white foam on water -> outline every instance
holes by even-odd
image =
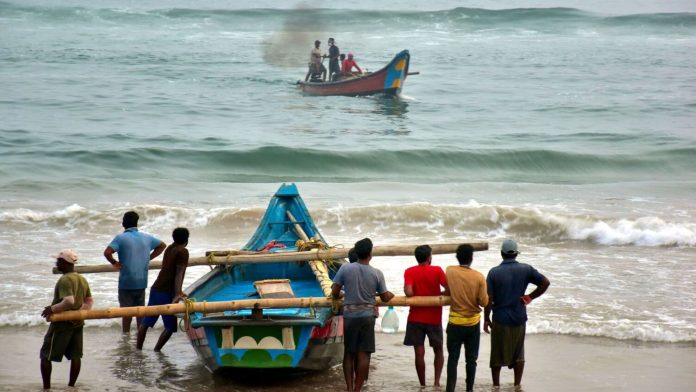
[[[423,237],[440,239],[451,234],[471,234],[491,238],[523,235],[540,242],[566,240],[587,241],[595,244],[613,246],[696,246],[696,224],[690,221],[690,214],[684,211],[672,217],[640,216],[633,218],[608,218],[586,214],[576,215],[569,213],[564,205],[519,207],[483,204],[472,200],[463,204],[434,204],[423,202],[399,204],[378,204],[354,207],[339,206],[311,210],[318,227],[325,233],[378,233],[381,237],[408,238]],[[65,229],[107,233],[118,227],[123,213],[131,208],[141,214],[141,229],[146,231],[179,226],[213,231],[223,229],[253,231],[264,212],[263,208],[215,207],[210,208],[151,204],[107,209],[92,209],[75,204],[53,211],[45,211],[23,208],[0,211],[0,225],[20,225],[35,229]]]
[[[671,343],[696,341],[696,326],[690,325],[676,328],[674,324],[666,325],[656,322],[642,322],[627,319],[609,320],[590,320],[554,319],[536,319],[530,318],[527,323],[526,333],[535,334],[542,333],[587,336],[606,337],[621,340],[636,340],[648,342],[666,342]]]

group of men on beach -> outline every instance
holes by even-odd
[[[317,40],[314,43],[314,47],[310,52],[309,68],[304,81],[319,81],[317,80],[326,81],[327,77],[327,70],[321,61],[325,58],[329,58],[329,62],[328,77],[330,81],[338,80],[341,76],[350,76],[355,74],[353,70],[355,68],[359,74],[363,72],[355,60],[353,53],[348,53],[347,58],[345,54],[341,54],[338,46],[337,46],[334,38],[329,38],[328,41],[329,50],[328,54],[323,54],[320,48],[321,41]]]
[[[466,369],[466,391],[473,391],[479,349],[481,311],[484,310],[483,331],[491,334],[490,367],[494,386],[500,386],[500,372],[503,365],[514,370],[514,386],[520,386],[525,362],[524,351],[525,327],[527,319],[526,306],[545,292],[550,284],[549,280],[532,266],[517,261],[518,249],[515,241],[508,239],[501,246],[502,263],[491,269],[485,279],[481,273],[471,268],[474,248],[466,243],[456,249],[457,265],[448,266],[445,273],[440,266],[432,266],[432,249],[427,245],[418,246],[414,253],[418,265],[407,269],[404,274],[404,291],[406,296],[425,296],[450,295],[451,303],[446,332],[447,336],[446,346],[448,351],[446,392],[455,391],[458,365],[462,345],[464,346]],[[332,294],[334,299],[344,298],[344,351],[343,370],[348,391],[361,391],[369,373],[370,356],[375,350],[376,293],[383,302],[391,300],[395,295],[387,290],[383,272],[369,265],[372,258],[372,243],[369,237],[356,242],[352,250],[358,262],[342,265],[333,279]],[[442,307],[419,307],[411,306],[403,345],[414,346],[416,372],[421,386],[425,386],[425,336],[434,352],[434,386],[439,387],[444,362],[442,316]],[[537,286],[531,293],[525,294],[529,283]]]
[[[150,290],[148,305],[161,305],[178,302],[187,296],[182,291],[185,272],[188,265],[189,254],[187,248],[189,231],[181,226],[172,231],[173,243],[168,246],[156,237],[138,230],[139,215],[133,211],[129,211],[124,214],[122,221],[124,232],[117,235],[105,249],[104,256],[119,274],[118,299],[121,307],[143,306],[145,302],[145,291],[147,284],[149,262],[164,252],[161,270]],[[40,351],[42,380],[44,389],[51,389],[51,362],[60,362],[64,355],[71,363],[68,386],[74,386],[81,369],[83,321],[52,321],[46,334]],[[79,257],[73,250],[62,250],[56,257],[56,267],[62,274],[55,287],[52,304],[43,309],[42,316],[49,320],[52,314],[70,310],[90,310],[94,302],[89,285],[85,278],[74,270]],[[177,330],[176,316],[162,316],[164,329],[155,346],[155,351],[160,351],[169,339]],[[142,349],[148,329],[154,326],[160,316],[149,316],[135,319],[138,329],[136,345],[137,349]],[[129,333],[133,317],[122,317],[122,333]],[[118,254],[118,259],[114,259],[114,254]]]
[[[447,326],[447,391],[455,391],[458,363],[462,346],[464,346],[466,367],[466,391],[473,390],[479,348],[481,308],[484,308],[483,332],[491,333],[491,349],[490,364],[494,386],[498,386],[501,368],[506,366],[514,370],[514,384],[520,386],[524,367],[524,343],[527,305],[544,293],[550,284],[548,279],[531,266],[517,261],[517,244],[512,240],[504,240],[501,249],[502,263],[489,271],[487,278],[471,267],[474,249],[468,244],[461,245],[456,249],[457,266],[450,266],[445,270],[432,264],[432,249],[427,245],[418,246],[414,253],[418,265],[408,268],[404,274],[404,293],[408,296],[450,295],[451,303]],[[150,291],[148,306],[175,303],[185,298],[182,287],[189,256],[187,248],[189,231],[181,226],[172,232],[173,242],[170,246],[155,237],[138,230],[139,215],[132,210],[123,215],[122,225],[125,231],[116,236],[105,249],[104,256],[120,274],[118,296],[120,307],[144,306],[149,262],[164,252],[162,267]],[[395,296],[387,288],[383,273],[370,265],[373,245],[368,237],[355,243],[349,254],[352,263],[343,265],[334,276],[331,296],[335,299],[343,298],[344,340],[343,370],[348,391],[361,391],[368,376],[371,354],[375,352],[375,320],[379,313],[376,307],[376,295],[384,302],[388,302]],[[442,316],[442,307],[410,307],[404,344],[414,347],[416,372],[421,386],[425,386],[425,336],[434,350],[435,386],[439,386],[444,362]],[[69,386],[74,386],[81,369],[83,321],[57,321],[50,324],[40,351],[43,388],[50,389],[52,361],[60,362],[64,356],[71,361]],[[41,315],[48,320],[54,314],[69,310],[90,309],[94,303],[88,281],[74,270],[79,256],[72,250],[64,250],[56,256],[56,267],[62,274],[55,287],[52,304],[44,308]],[[165,328],[154,347],[159,352],[177,329],[175,316],[162,316]],[[135,319],[139,330],[135,347],[142,349],[148,328],[154,327],[158,315]],[[123,317],[122,333],[130,332],[132,317]],[[536,284],[536,289],[526,295],[527,285]]]

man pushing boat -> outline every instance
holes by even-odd
[[[189,231],[185,228],[179,227],[173,230],[172,236],[174,242],[165,249],[161,269],[156,280],[151,287],[148,306],[164,305],[178,302],[186,296],[182,290],[184,276],[188,265],[189,253],[186,247],[188,243]],[[153,350],[159,352],[169,339],[177,330],[177,321],[175,315],[162,315],[162,319],[165,329],[161,334]],[[138,350],[142,349],[148,328],[153,327],[160,316],[145,316],[139,325],[136,346]]]

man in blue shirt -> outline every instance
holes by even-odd
[[[499,385],[500,370],[503,365],[514,369],[514,386],[520,386],[524,367],[524,350],[525,328],[527,319],[526,306],[546,291],[550,284],[549,280],[530,265],[517,262],[516,258],[518,254],[517,245],[515,241],[508,239],[503,242],[501,249],[502,263],[489,271],[486,281],[489,299],[489,303],[484,309],[484,332],[491,333],[491,346],[490,365],[494,387]],[[529,294],[525,294],[529,282],[536,285],[536,289]],[[493,313],[492,322],[490,317],[491,309]]]
[[[113,265],[115,270],[120,271],[119,282],[119,303],[121,307],[143,306],[145,298],[145,289],[147,285],[149,261],[159,256],[164,251],[166,244],[153,236],[139,231],[137,227],[139,218],[138,214],[133,211],[129,211],[124,214],[122,222],[125,231],[114,238],[104,252],[105,258]],[[129,333],[132,317],[123,317],[122,333]],[[118,253],[119,260],[114,259],[113,253]],[[137,317],[136,321],[139,326],[142,319]]]

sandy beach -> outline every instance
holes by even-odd
[[[175,335],[161,354],[152,351],[159,329],[150,333],[142,353],[134,349],[134,335],[124,336],[115,328],[87,328],[85,332],[85,351],[82,370],[76,388],[67,388],[68,362],[56,363],[53,368],[53,389],[60,391],[148,391],[153,390],[188,391],[341,391],[344,386],[340,366],[324,372],[301,374],[281,374],[277,372],[210,375],[201,364],[183,334]],[[600,338],[542,334],[528,335],[526,347],[527,363],[523,380],[523,392],[559,391],[687,391],[696,385],[696,344],[647,343]],[[0,391],[41,391],[38,354],[45,328],[12,328],[1,329],[0,344],[4,347],[5,359],[0,365]],[[403,333],[387,334],[377,333],[377,351],[374,357],[366,391],[434,391],[439,389],[431,387],[420,389],[414,372],[412,351],[402,345]],[[492,387],[487,361],[489,353],[489,337],[483,334],[475,391],[490,391]],[[513,391],[511,370],[502,370],[500,391]],[[428,383],[432,383],[432,353],[427,353]],[[459,367],[461,382],[465,371],[462,360]]]

